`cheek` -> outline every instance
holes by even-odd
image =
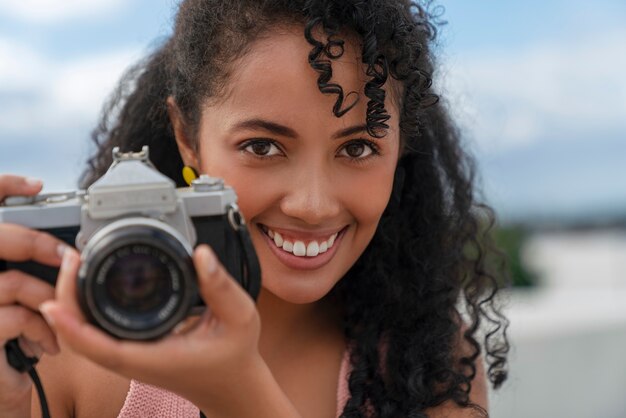
[[[270,204],[274,194],[271,189],[273,183],[272,178],[265,173],[261,173],[249,170],[240,164],[236,156],[231,153],[213,153],[211,158],[203,159],[202,164],[203,172],[222,178],[228,186],[232,187],[237,195],[237,203],[245,219],[248,221]]]
[[[247,196],[253,189],[250,179],[245,172],[238,168],[237,153],[224,147],[207,141],[201,144],[200,154],[201,156],[200,168],[201,172],[216,177],[222,178],[226,184],[234,189],[238,198],[238,204],[242,210],[245,217],[247,215],[242,206],[241,196]]]
[[[235,175],[230,177],[230,183],[228,183],[236,192],[238,199],[238,205],[246,221],[250,220],[257,214],[266,208],[271,200],[271,196],[263,186],[260,186],[264,183],[256,179],[254,179],[249,176]]]
[[[343,198],[356,220],[364,226],[369,226],[374,230],[388,203],[392,188],[394,170],[387,167],[381,167],[381,169],[360,173],[351,176],[347,176],[343,179],[337,181],[341,186]]]

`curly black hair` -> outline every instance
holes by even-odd
[[[341,86],[332,82],[332,62],[343,54],[343,33],[358,36],[368,79],[364,87],[367,104],[367,129],[372,136],[385,137],[388,118],[384,86],[390,76],[397,83],[402,151],[396,170],[392,194],[373,239],[360,258],[329,294],[343,309],[344,331],[351,347],[350,397],[341,417],[361,417],[373,412],[376,417],[426,417],[425,410],[451,399],[461,406],[473,406],[468,397],[479,360],[487,362],[487,375],[496,389],[506,380],[509,344],[506,334],[508,322],[499,309],[497,294],[505,271],[493,273],[491,255],[497,253],[487,233],[496,218],[491,210],[476,199],[473,159],[461,148],[461,137],[446,108],[431,86],[435,65],[433,49],[442,10],[427,0],[420,3],[404,0],[185,0],[180,4],[173,35],[163,42],[153,54],[129,70],[104,108],[102,119],[92,136],[97,148],[81,184],[86,187],[104,173],[111,163],[111,148],[118,146],[124,151],[136,151],[149,144],[153,164],[182,187],[182,166],[167,110],[166,99],[173,96],[182,114],[190,139],[197,135],[201,103],[223,94],[235,60],[246,54],[252,42],[277,27],[299,25],[312,48],[308,57],[311,67],[319,73],[317,82],[320,92],[337,96],[332,112],[340,118],[361,98],[355,91],[345,94]]]

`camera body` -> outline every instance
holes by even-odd
[[[149,160],[148,147],[144,147],[140,153],[121,153],[117,148],[113,150],[113,163],[107,172],[88,189],[56,194],[42,194],[32,197],[8,197],[0,207],[0,223],[12,223],[47,232],[75,247],[81,252],[81,266],[78,279],[78,299],[85,314],[92,323],[114,336],[125,339],[144,340],[159,338],[167,333],[187,316],[205,309],[197,290],[196,272],[191,259],[194,246],[204,243],[210,245],[226,269],[254,299],[260,290],[260,270],[242,218],[238,211],[235,192],[220,179],[204,176],[194,180],[191,187],[177,189],[173,181],[156,170]],[[0,269],[18,269],[54,284],[59,270],[33,262],[16,263],[0,261]]]

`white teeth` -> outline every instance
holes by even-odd
[[[319,253],[319,244],[315,241],[313,241],[308,244],[306,251],[306,256],[313,257],[318,255]]]
[[[334,244],[334,242],[338,234],[339,233],[336,233],[332,235],[328,241],[328,246],[329,248],[333,246]]]
[[[264,230],[267,234],[274,242],[277,247],[281,248],[285,251],[300,257],[313,257],[326,252],[333,246],[338,234],[338,232],[330,236],[328,240],[319,242],[314,240],[309,242],[307,246],[304,241],[297,241],[293,242],[286,239],[278,232],[276,232],[264,226]]]
[[[305,244],[301,241],[295,241],[294,245],[293,246],[293,254],[297,256],[305,256],[306,254],[306,248]]]
[[[277,247],[282,247],[284,241],[280,233],[276,232],[275,231],[273,239]]]

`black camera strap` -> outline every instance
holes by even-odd
[[[237,235],[244,258],[244,276],[246,279],[246,286],[251,297],[256,301],[260,291],[261,285],[261,271],[258,259],[257,257],[249,234],[247,228],[238,228]]]
[[[28,372],[28,373],[36,388],[40,401],[42,413],[42,418],[51,418],[48,405],[43,386],[34,366],[39,360],[35,357],[27,357],[20,347],[17,339],[13,339],[5,344],[5,348],[8,364],[20,373]],[[202,411],[200,411],[200,418],[206,418]]]
[[[227,218],[231,227],[235,231],[240,249],[243,255],[242,266],[242,285],[254,300],[256,301],[261,288],[261,268],[244,219],[236,204],[230,204],[228,210]]]
[[[20,373],[28,372],[29,375],[37,391],[41,405],[42,415],[43,418],[50,418],[50,415],[47,401],[41,381],[34,367],[38,360],[36,357],[27,357],[20,347],[17,339],[12,339],[5,344],[5,348],[8,364]]]

